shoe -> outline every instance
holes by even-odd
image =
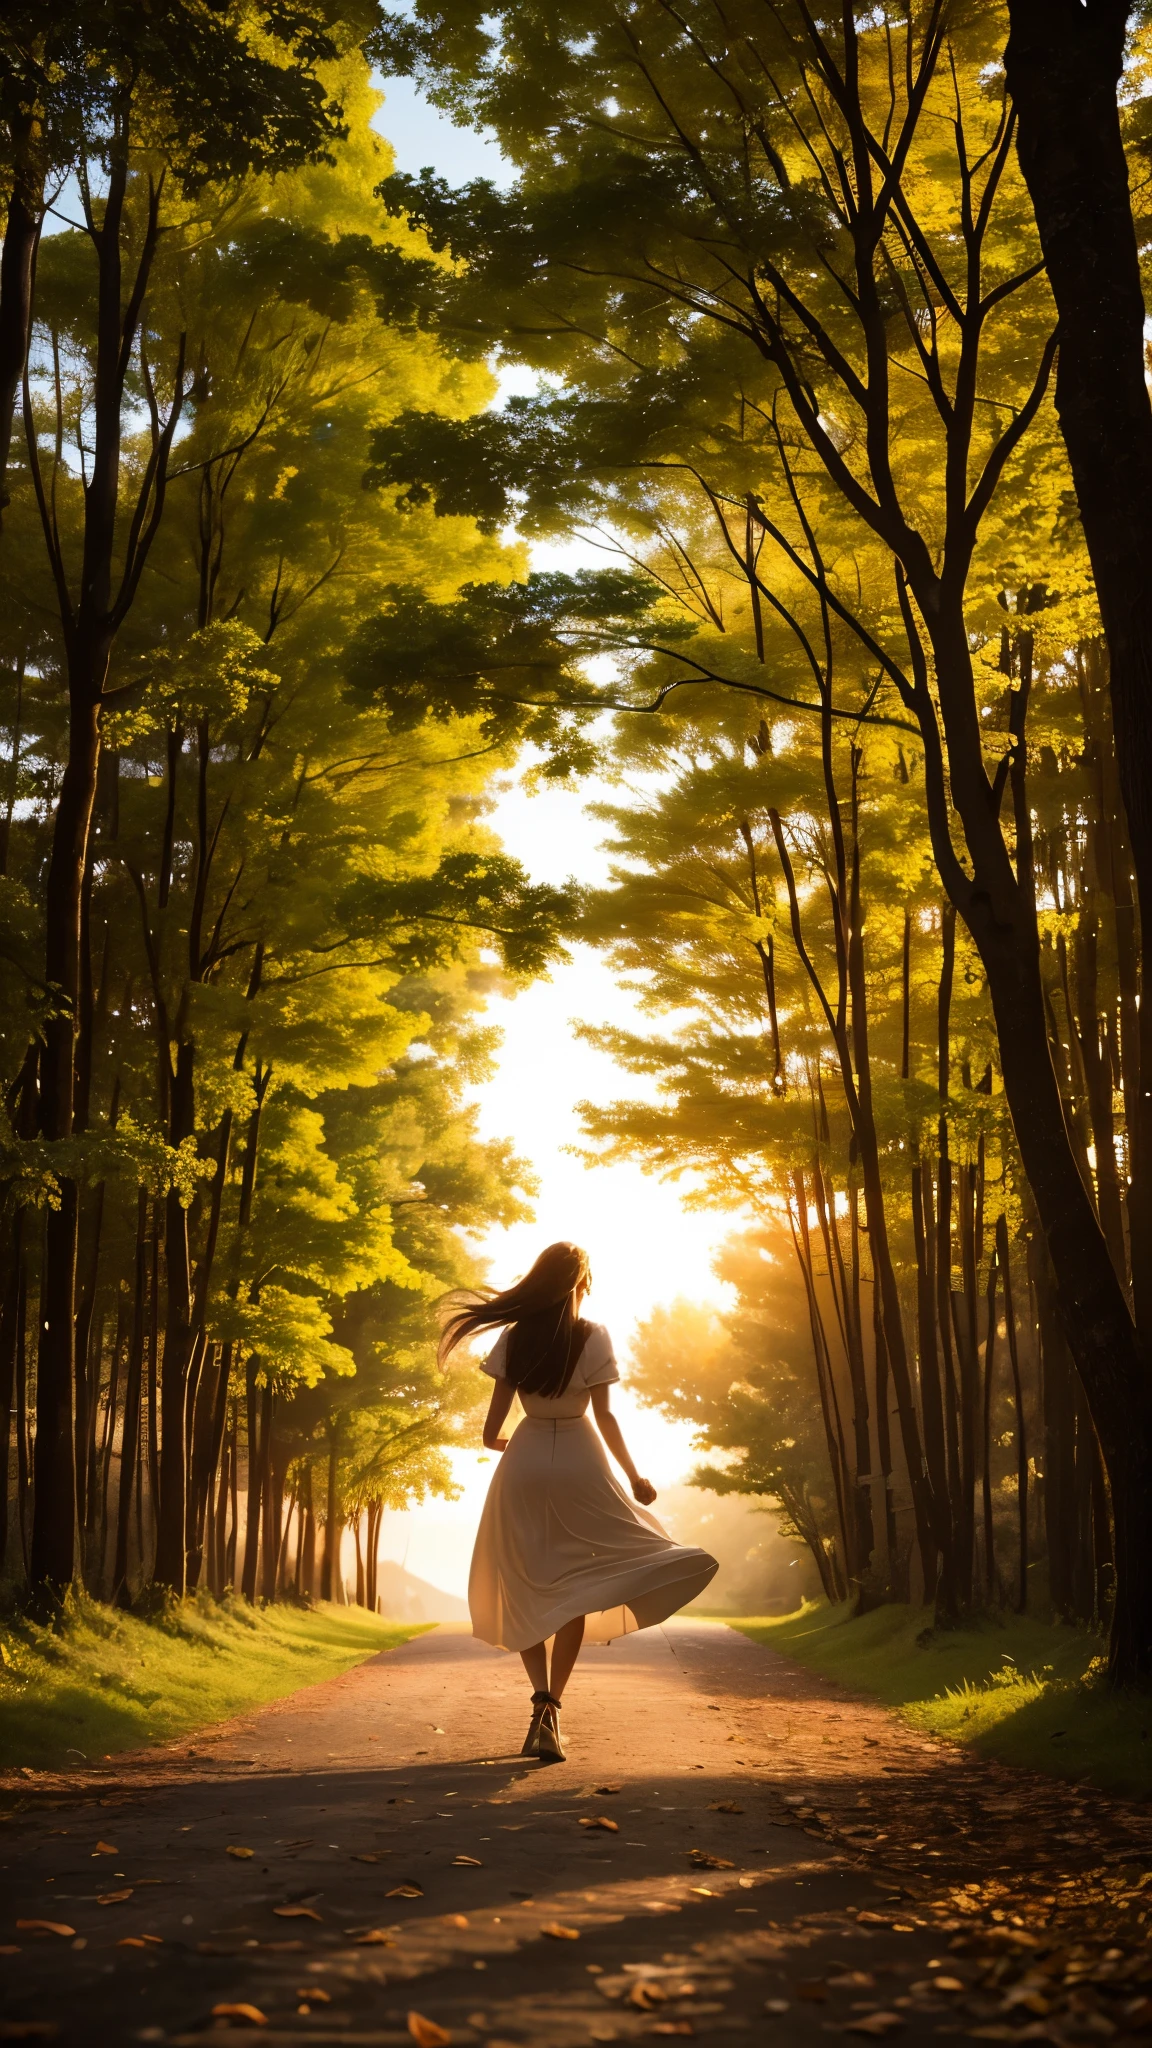
[[[540,1755],[540,1740],[542,1726],[549,1713],[550,1695],[545,1692],[533,1692],[532,1697],[532,1716],[528,1732],[520,1754],[525,1757]]]
[[[540,1723],[536,1753],[542,1763],[558,1763],[566,1760],[565,1753],[561,1740],[559,1726],[560,1701],[548,1694]]]

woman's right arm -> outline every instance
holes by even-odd
[[[507,1448],[508,1439],[499,1433],[511,1407],[515,1390],[506,1380],[497,1379],[494,1384],[483,1432],[483,1444],[486,1449],[503,1452]]]
[[[594,1417],[605,1443],[627,1476],[634,1496],[643,1506],[651,1505],[657,1497],[656,1490],[647,1479],[640,1475],[627,1449],[618,1420],[611,1412],[609,1383],[593,1385],[590,1391]]]

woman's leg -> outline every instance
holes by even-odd
[[[546,1646],[543,1641],[520,1652],[522,1661],[534,1692],[548,1693],[548,1672]]]
[[[556,1632],[553,1642],[550,1683],[548,1689],[555,1700],[560,1699],[578,1656],[585,1629],[585,1616],[577,1616]]]

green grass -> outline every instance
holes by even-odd
[[[0,1629],[0,1766],[73,1767],[174,1738],[338,1674],[423,1632],[421,1627],[389,1623],[360,1609],[333,1606],[252,1608],[238,1600],[215,1601],[201,1595],[146,1618],[118,1612],[83,1598],[70,1598],[59,1620],[49,1627],[14,1619]]]
[[[968,1629],[935,1630],[930,1612],[890,1605],[853,1619],[849,1608],[810,1603],[782,1618],[730,1618],[730,1624],[755,1640],[851,1688],[876,1695],[922,1730],[970,1744],[984,1755],[1135,1797],[1152,1795],[1152,1695],[1113,1695],[1104,1687],[1100,1662],[1104,1646],[1098,1637],[1027,1618],[990,1618]]]

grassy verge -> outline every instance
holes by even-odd
[[[1103,1687],[1097,1662],[1104,1646],[1097,1637],[1026,1618],[991,1619],[965,1630],[935,1631],[928,1612],[890,1605],[854,1619],[849,1610],[811,1602],[794,1614],[779,1618],[737,1618],[730,1623],[748,1636],[849,1687],[876,1695],[924,1730],[971,1744],[983,1754],[1134,1797],[1152,1795],[1152,1696],[1113,1696]]]
[[[71,1600],[57,1624],[44,1628],[20,1619],[0,1628],[0,1766],[70,1767],[173,1738],[337,1674],[422,1632],[418,1626],[391,1624],[359,1609],[338,1607],[252,1609],[239,1601],[216,1602],[201,1596],[149,1618],[119,1613],[84,1599]]]

